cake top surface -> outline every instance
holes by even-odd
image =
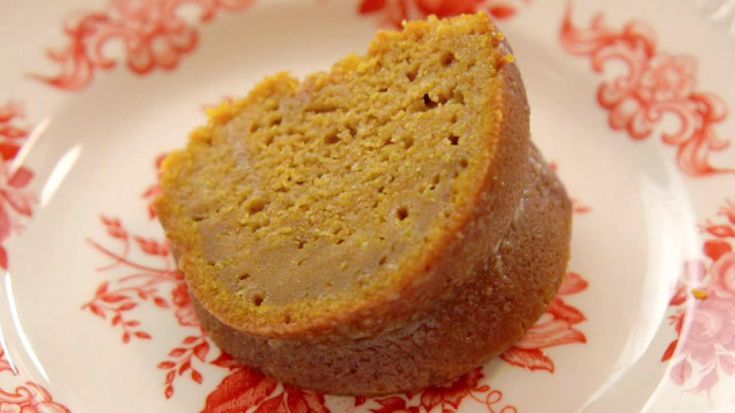
[[[450,237],[459,236],[493,159],[499,118],[496,73],[510,57],[499,49],[502,36],[483,13],[444,20],[436,19],[407,23],[401,32],[379,32],[365,56],[351,55],[334,65],[330,72],[315,73],[300,81],[285,73],[266,78],[243,100],[225,102],[208,112],[209,124],[194,131],[186,149],[172,153],[163,165],[163,195],[157,204],[163,223],[179,255],[181,267],[194,293],[207,308],[216,307],[227,322],[243,325],[297,325],[329,312],[346,310],[370,302],[395,299],[408,284],[417,282]]]

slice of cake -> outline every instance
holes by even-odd
[[[205,326],[223,349],[286,382],[333,393],[378,394],[419,388],[457,376],[503,350],[536,320],[558,285],[568,256],[569,210],[565,192],[538,161],[529,161],[528,107],[520,76],[502,36],[484,14],[408,23],[402,32],[380,32],[365,56],[350,56],[335,65],[329,73],[315,73],[301,82],[283,73],[262,81],[245,99],[223,104],[209,113],[209,124],[194,131],[186,149],[169,155],[163,166],[163,194],[157,204],[160,219],[171,241]],[[541,267],[520,263],[506,245],[509,241],[524,259],[538,250]],[[545,203],[557,206],[540,212],[523,206]],[[535,225],[522,228],[522,216]],[[528,232],[526,239],[512,231]],[[555,257],[541,256],[551,250]]]

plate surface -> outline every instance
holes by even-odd
[[[735,106],[735,44],[728,31],[733,27],[733,5],[724,1],[685,1],[391,0],[186,0],[0,1],[0,235],[0,321],[0,412],[246,412],[270,413],[377,412],[670,412],[735,411],[735,172],[735,149],[728,148],[735,126],[728,108]],[[442,16],[479,10],[492,14],[511,41],[529,93],[534,139],[562,177],[576,203],[570,275],[550,308],[525,339],[501,357],[450,384],[415,394],[370,399],[324,396],[285,387],[221,354],[201,331],[150,204],[158,192],[156,167],[162,154],[184,144],[188,131],[203,121],[205,108],[229,96],[240,96],[265,75],[286,69],[298,75],[325,68],[348,52],[362,52],[378,28],[434,13]]]

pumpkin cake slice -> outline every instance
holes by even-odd
[[[401,32],[380,32],[365,56],[348,56],[328,72],[314,74],[301,81],[283,73],[263,80],[246,98],[210,110],[208,124],[194,131],[186,149],[172,153],[163,164],[163,193],[156,206],[204,323],[220,346],[246,362],[288,382],[333,393],[374,394],[416,389],[452,378],[504,349],[538,318],[563,272],[553,265],[547,278],[510,270],[498,275],[522,284],[527,277],[535,284],[523,301],[484,289],[494,297],[482,309],[505,319],[502,331],[490,331],[509,339],[488,339],[488,333],[449,343],[451,358],[409,357],[420,346],[442,344],[418,337],[393,346],[395,336],[406,337],[425,328],[462,329],[462,323],[475,323],[470,312],[465,320],[437,317],[437,302],[451,302],[453,306],[474,305],[468,288],[481,288],[483,270],[522,209],[522,192],[532,185],[533,168],[529,158],[528,107],[521,79],[503,37],[484,14],[408,23]],[[568,224],[561,238],[551,240],[564,267],[568,248]]]

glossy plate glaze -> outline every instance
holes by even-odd
[[[205,412],[312,413],[339,412],[412,413],[577,412],[735,412],[735,172],[735,150],[727,146],[735,135],[735,121],[728,110],[735,105],[735,42],[731,36],[733,7],[729,2],[673,0],[592,2],[556,0],[120,0],[0,1],[0,265],[7,270],[0,278],[0,411],[29,413],[86,412]],[[156,169],[163,153],[183,145],[189,130],[203,121],[206,108],[228,96],[244,95],[261,77],[283,69],[299,75],[325,68],[347,52],[362,52],[378,28],[431,14],[443,16],[479,10],[491,13],[511,41],[525,80],[532,109],[532,134],[576,199],[571,271],[557,298],[525,339],[499,358],[451,383],[415,394],[376,398],[323,396],[282,385],[220,353],[200,329],[183,282],[150,205],[158,192]]]

